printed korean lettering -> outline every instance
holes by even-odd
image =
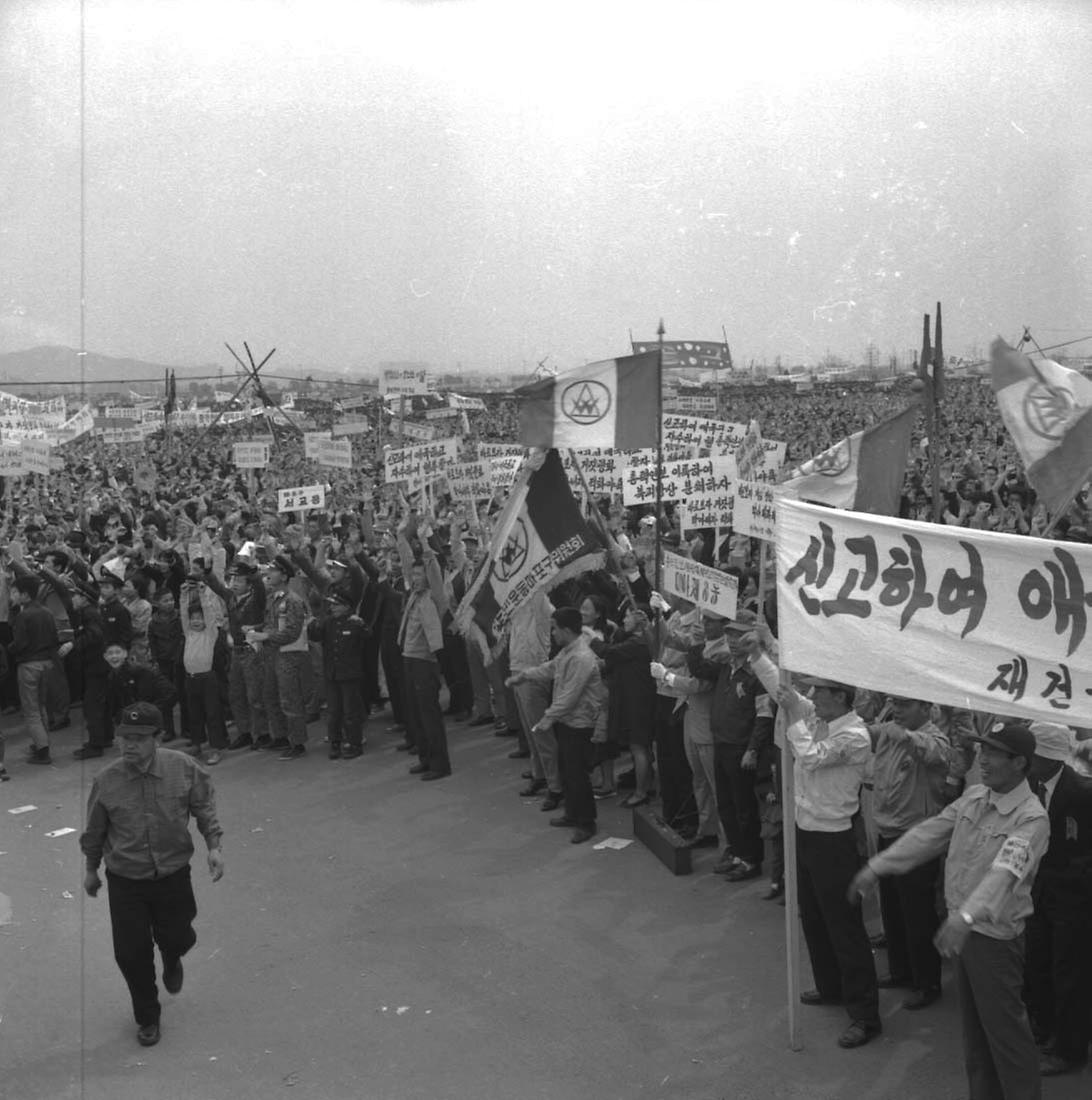
[[[1007,693],[1013,702],[1019,701],[1023,697],[1027,687],[1028,673],[1028,664],[1026,658],[1020,655],[1014,655],[1011,661],[1003,663],[997,666],[997,676],[988,686],[987,691],[999,691]]]
[[[1072,696],[1072,679],[1068,665],[1059,662],[1058,671],[1048,669],[1045,673],[1049,684],[1040,694],[1043,699],[1047,700],[1052,708],[1059,710],[1068,710],[1071,704]]]
[[[798,590],[801,604],[809,615],[816,616],[821,615],[821,601],[805,591],[805,585],[820,589],[825,586],[833,571],[836,551],[832,528],[822,521],[819,525],[820,537],[810,536],[807,552],[789,569],[786,575],[786,584],[792,584],[802,578],[804,583]]]
[[[1072,656],[1084,639],[1087,628],[1087,607],[1092,605],[1092,593],[1086,593],[1082,573],[1072,553],[1059,547],[1053,547],[1053,553],[1058,560],[1044,562],[1043,567],[1049,575],[1049,581],[1039,569],[1030,569],[1021,580],[1018,591],[1018,598],[1021,608],[1028,617],[1035,620],[1046,619],[1053,610],[1055,617],[1054,628],[1057,635],[1070,631],[1066,656]]]
[[[892,547],[887,550],[893,562],[881,574],[884,586],[880,593],[879,600],[884,606],[895,607],[905,603],[900,619],[900,630],[905,629],[918,610],[932,607],[936,598],[926,590],[927,579],[920,540],[914,536],[904,534],[902,538],[909,548],[909,553],[900,547]]]
[[[987,605],[987,590],[984,582],[983,563],[978,549],[971,543],[961,540],[960,545],[968,556],[971,573],[966,577],[960,577],[953,567],[948,567],[943,574],[937,596],[937,605],[940,612],[947,616],[967,609],[970,613],[959,637],[964,638],[980,624]]]

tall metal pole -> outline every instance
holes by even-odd
[[[86,403],[86,363],[87,357],[85,324],[86,304],[86,189],[85,119],[86,113],[85,30],[85,2],[80,1],[79,52],[79,130],[80,192],[80,258],[79,262],[80,300],[79,334],[80,396],[81,407]]]
[[[662,488],[663,454],[662,440],[663,430],[663,376],[665,327],[662,317],[657,330],[658,338],[658,356],[657,421],[655,526],[656,535],[655,550],[655,587],[658,592],[662,582],[662,554],[660,520],[662,505]]]

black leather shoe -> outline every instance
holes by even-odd
[[[395,746],[396,751],[403,752],[408,752],[412,750],[413,746],[406,742],[401,742]]]
[[[562,794],[553,792],[548,792],[540,807],[540,812],[552,812],[562,805],[563,799]]]
[[[228,746],[229,751],[235,751],[252,745],[252,737],[248,734],[242,735],[234,739]]]
[[[800,1002],[807,1006],[836,1005],[842,1004],[842,997],[826,997],[816,990],[808,990],[800,994]]]
[[[181,959],[175,959],[172,965],[164,965],[163,978],[164,987],[169,994],[176,995],[181,991],[183,984],[184,976],[183,967]]]
[[[36,765],[51,765],[52,761],[49,746],[46,747],[33,749],[28,756],[26,763]]]
[[[518,792],[520,797],[533,797],[546,788],[546,781],[543,779],[532,780],[532,781]]]
[[[422,763],[418,763],[410,767],[408,770],[410,775],[420,775],[428,773],[429,769],[428,766]]]
[[[869,1023],[854,1020],[837,1040],[839,1046],[844,1049],[852,1049],[864,1045],[882,1033],[882,1026],[879,1022]]]
[[[452,773],[449,771],[441,772],[429,770],[420,775],[421,781],[434,781],[449,777]]]
[[[494,720],[491,716],[480,716],[470,721],[468,724],[471,728],[477,728],[492,725]]]
[[[342,755],[340,744],[335,743],[331,743],[328,750],[328,759],[333,760],[340,760]]]
[[[939,1000],[941,996],[941,989],[935,986],[934,988],[913,990],[907,998],[903,1000],[901,1007],[907,1010],[914,1011],[924,1009]]]
[[[255,751],[269,748],[272,743],[272,739],[267,735],[263,735],[253,742],[250,747],[252,751]]]
[[[530,751],[525,749],[517,749],[507,754],[507,759],[525,759],[530,757]]]
[[[349,760],[354,759],[362,755],[363,751],[362,747],[350,745],[341,749],[341,758],[344,760]]]
[[[877,981],[878,988],[883,989],[912,988],[912,979],[908,976],[902,976],[888,975],[881,978]]]
[[[549,825],[555,827],[576,827],[578,822],[566,816],[563,815],[549,820]]]
[[[762,896],[763,900],[775,900],[782,899],[784,894],[784,888],[782,884],[778,883],[771,883],[770,887]]]
[[[272,740],[264,747],[270,750],[282,750],[282,751],[290,746],[290,741],[286,738],[277,738],[279,739]]]
[[[580,827],[576,829],[570,841],[571,844],[578,844],[583,843],[594,837],[597,832],[597,827]]]
[[[103,747],[96,745],[88,744],[83,745],[73,753],[74,758],[82,760],[102,757],[104,753]]]
[[[159,1041],[161,1036],[160,1026],[157,1022],[152,1024],[144,1025],[139,1028],[137,1034],[138,1041],[142,1046],[149,1047],[156,1045]]]

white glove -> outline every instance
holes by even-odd
[[[655,591],[651,593],[649,601],[650,607],[654,610],[665,611],[669,610],[669,606],[660,593]]]
[[[659,662],[652,662],[650,665],[650,673],[653,678],[658,681],[663,681],[667,673],[665,666]]]

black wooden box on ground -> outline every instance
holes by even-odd
[[[675,875],[684,875],[692,873],[691,850],[684,839],[661,819],[658,813],[648,805],[635,808],[633,812],[633,835],[639,840]]]

